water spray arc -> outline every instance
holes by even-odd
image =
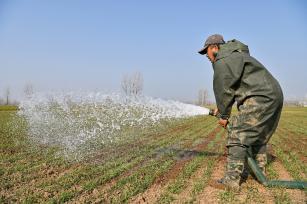
[[[18,114],[27,120],[28,128],[28,137],[36,143],[57,147],[61,150],[64,156],[82,159],[86,154],[94,152],[121,140],[122,136],[127,136],[126,131],[134,128],[140,129],[152,126],[159,123],[163,120],[185,118],[193,116],[209,114],[209,109],[193,105],[171,100],[166,100],[144,96],[133,97],[114,93],[109,94],[98,92],[57,92],[53,93],[36,93],[20,103]]]

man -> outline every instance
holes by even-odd
[[[213,87],[217,106],[217,111],[222,115],[218,123],[228,130],[227,145],[228,152],[225,176],[217,181],[217,185],[235,190],[239,190],[241,178],[243,171],[246,167],[246,161],[247,149],[251,148],[253,155],[264,174],[265,172],[265,166],[267,162],[266,145],[274,132],[278,124],[283,104],[283,94],[280,86],[278,82],[263,65],[254,58],[250,56],[248,46],[234,39],[225,43],[221,35],[217,34],[208,37],[203,48],[198,52],[207,56],[213,65],[214,73]],[[232,106],[236,102],[238,113],[230,118]]]

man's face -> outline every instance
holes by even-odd
[[[219,49],[217,45],[210,45],[207,49],[207,53],[206,55],[208,58],[212,63],[214,62],[216,57],[215,57],[217,52],[218,52]]]

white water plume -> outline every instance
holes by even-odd
[[[112,142],[117,139],[118,133],[127,127],[134,127],[141,128],[153,125],[163,119],[181,118],[199,115],[209,115],[209,110],[202,107],[171,100],[165,100],[143,96],[137,97],[129,97],[118,94],[86,93],[39,93],[35,94],[21,102],[18,114],[27,120],[28,128],[28,136],[34,141],[41,144],[60,147],[63,151],[65,155],[73,155],[76,157],[82,157],[81,152],[85,150],[89,152],[93,150],[93,145],[90,150],[84,147],[91,143],[107,144]]]

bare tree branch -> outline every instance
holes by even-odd
[[[198,104],[202,106],[206,105],[208,101],[207,102],[208,95],[208,91],[205,89],[200,89],[198,93]]]
[[[32,83],[27,83],[24,88],[24,92],[25,96],[29,98],[30,97],[33,95],[34,91],[34,89]]]
[[[136,72],[131,75],[125,75],[122,80],[121,82],[121,86],[123,91],[126,95],[129,95],[136,96],[141,94],[143,90],[143,77],[141,73],[140,72]]]

